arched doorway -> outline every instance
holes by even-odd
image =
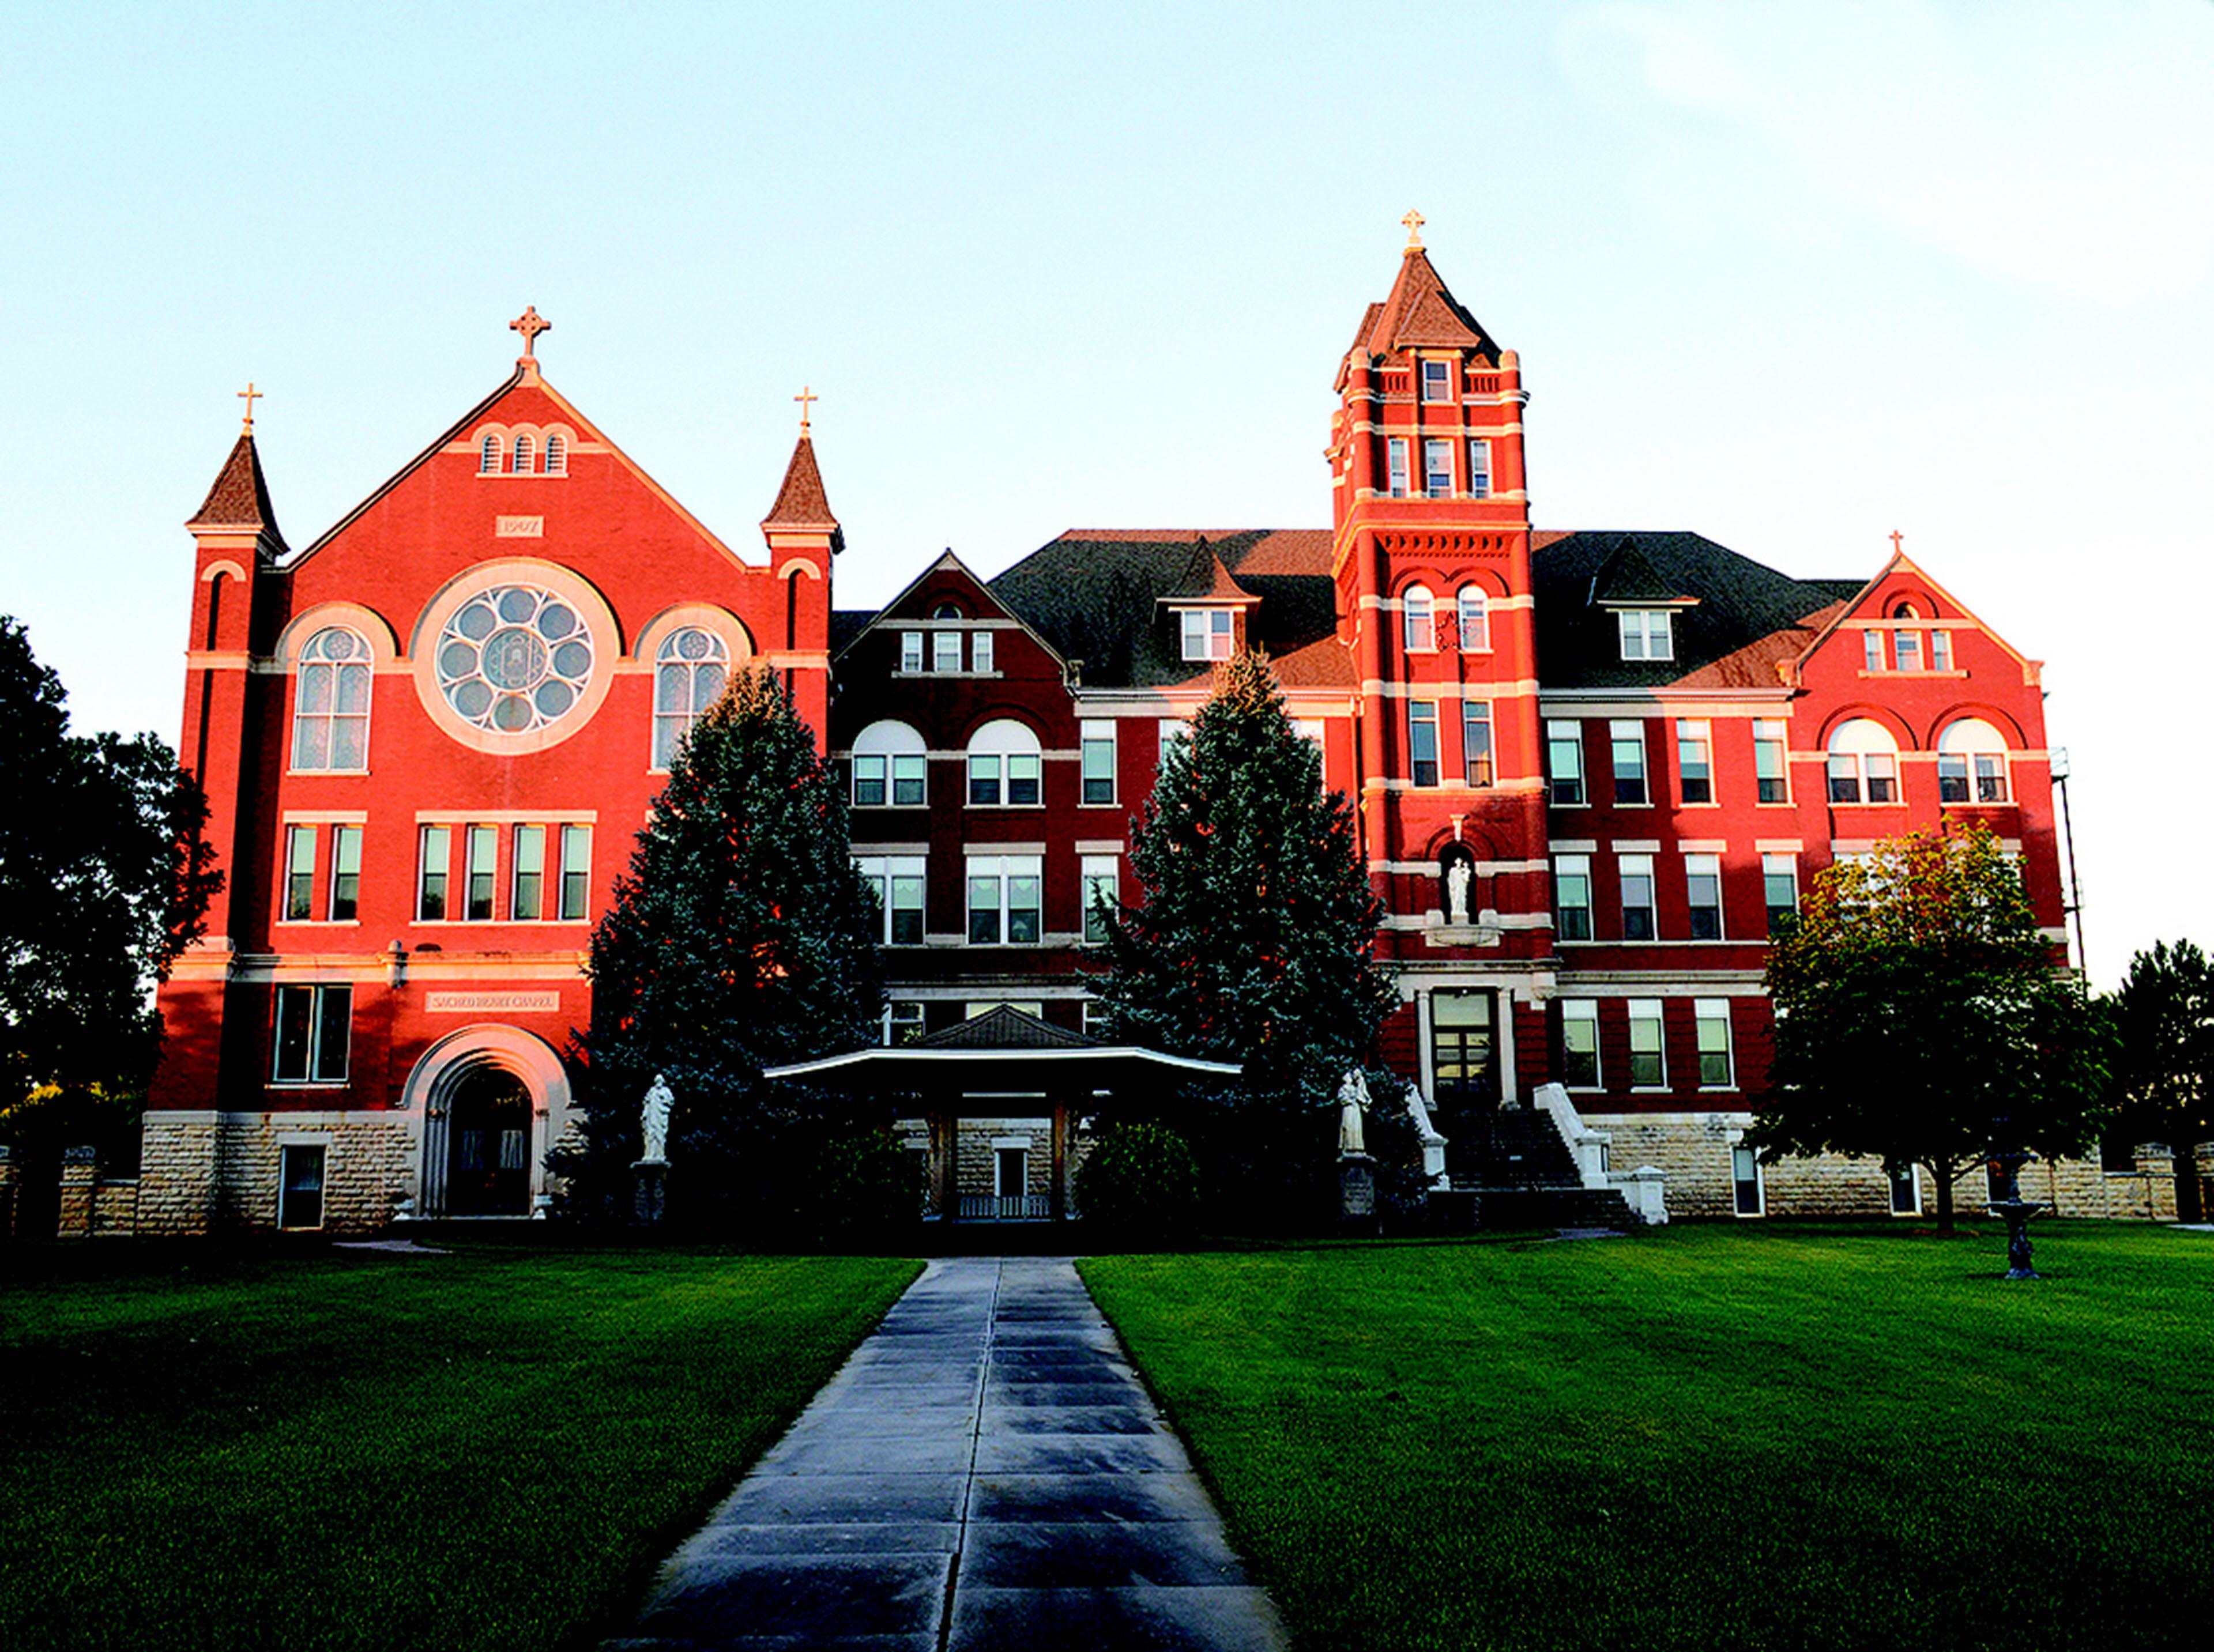
[[[402,1106],[420,1118],[418,1210],[423,1217],[522,1217],[540,1214],[547,1189],[544,1161],[547,1150],[569,1123],[570,1091],[566,1072],[552,1047],[531,1033],[510,1027],[487,1025],[465,1028],[438,1041],[419,1060],[403,1091]]]

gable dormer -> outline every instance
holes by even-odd
[[[1167,640],[1171,655],[1201,671],[1233,655],[1250,643],[1250,616],[1260,600],[1237,580],[1214,546],[1202,535],[1198,538],[1185,567],[1155,603],[1171,630]]]

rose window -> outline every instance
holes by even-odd
[[[594,667],[591,633],[572,605],[554,593],[525,585],[494,586],[470,598],[447,620],[436,655],[438,688],[456,713],[479,728],[501,734],[524,734],[546,727],[564,718],[584,696]]]

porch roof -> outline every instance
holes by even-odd
[[[1239,1065],[1177,1056],[1138,1045],[1115,1045],[1061,1028],[1004,1004],[979,1017],[902,1046],[869,1048],[765,1070],[763,1077],[801,1079],[839,1087],[901,1089],[1112,1089],[1119,1084],[1184,1075],[1234,1078],[1243,1070]]]

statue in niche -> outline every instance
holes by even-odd
[[[644,1147],[640,1162],[652,1164],[665,1163],[667,1134],[674,1097],[663,1075],[658,1073],[643,1098],[641,1120]]]
[[[1455,856],[1449,863],[1446,874],[1447,922],[1454,925],[1467,925],[1471,921],[1469,898],[1472,873],[1470,862]]]
[[[1339,1149],[1341,1155],[1366,1155],[1362,1114],[1370,1100],[1365,1075],[1358,1068],[1347,1072],[1340,1088],[1341,1116]]]

